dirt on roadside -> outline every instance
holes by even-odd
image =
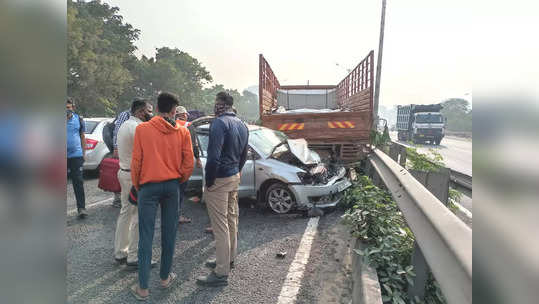
[[[351,243],[352,238],[347,227],[341,224],[341,218],[342,212],[337,211],[322,217],[319,232],[313,245],[310,261],[307,267],[301,290],[297,303],[307,303],[311,304],[315,303],[324,304],[334,303],[343,304],[348,304],[352,303],[352,274]]]

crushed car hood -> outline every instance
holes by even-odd
[[[321,161],[319,154],[314,151],[310,150],[308,147],[307,141],[304,139],[288,139],[287,142],[290,148],[291,153],[299,159],[302,163],[306,165],[310,165],[319,164]]]

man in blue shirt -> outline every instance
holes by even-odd
[[[233,110],[233,98],[227,92],[219,92],[216,97],[214,110],[215,116],[210,128],[207,163],[205,169],[205,183],[204,195],[216,243],[216,259],[207,261],[206,265],[214,270],[208,275],[197,278],[197,284],[208,286],[222,286],[228,284],[228,275],[236,257],[238,218],[239,211],[238,204],[238,190],[240,182],[240,173],[247,159],[248,143],[248,128],[236,115]]]
[[[66,112],[67,116],[66,127],[67,166],[67,173],[72,182],[76,199],[78,214],[81,219],[87,216],[85,208],[85,198],[83,180],[83,166],[85,155],[85,127],[82,118],[74,112],[74,104],[72,100],[68,98],[66,105]]]

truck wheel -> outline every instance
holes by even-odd
[[[267,189],[265,197],[266,198],[267,206],[274,212],[280,214],[289,213],[287,212],[291,211],[296,204],[294,196],[290,189],[286,185],[282,183],[275,183]]]
[[[435,142],[436,145],[440,145],[442,139],[440,138],[441,139],[436,139]]]

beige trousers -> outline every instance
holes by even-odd
[[[214,185],[209,188],[205,187],[204,196],[210,219],[216,243],[216,267],[215,272],[219,275],[228,275],[230,271],[230,262],[233,262],[236,256],[237,246],[238,220],[239,211],[238,202],[238,190],[240,182],[240,176],[237,174],[233,176],[225,178],[217,178]]]
[[[117,222],[114,245],[114,256],[118,259],[127,257],[127,262],[134,262],[138,261],[138,246],[139,238],[138,207],[128,202],[129,193],[132,185],[130,172],[119,170],[118,173],[118,177],[121,187],[121,207]]]

